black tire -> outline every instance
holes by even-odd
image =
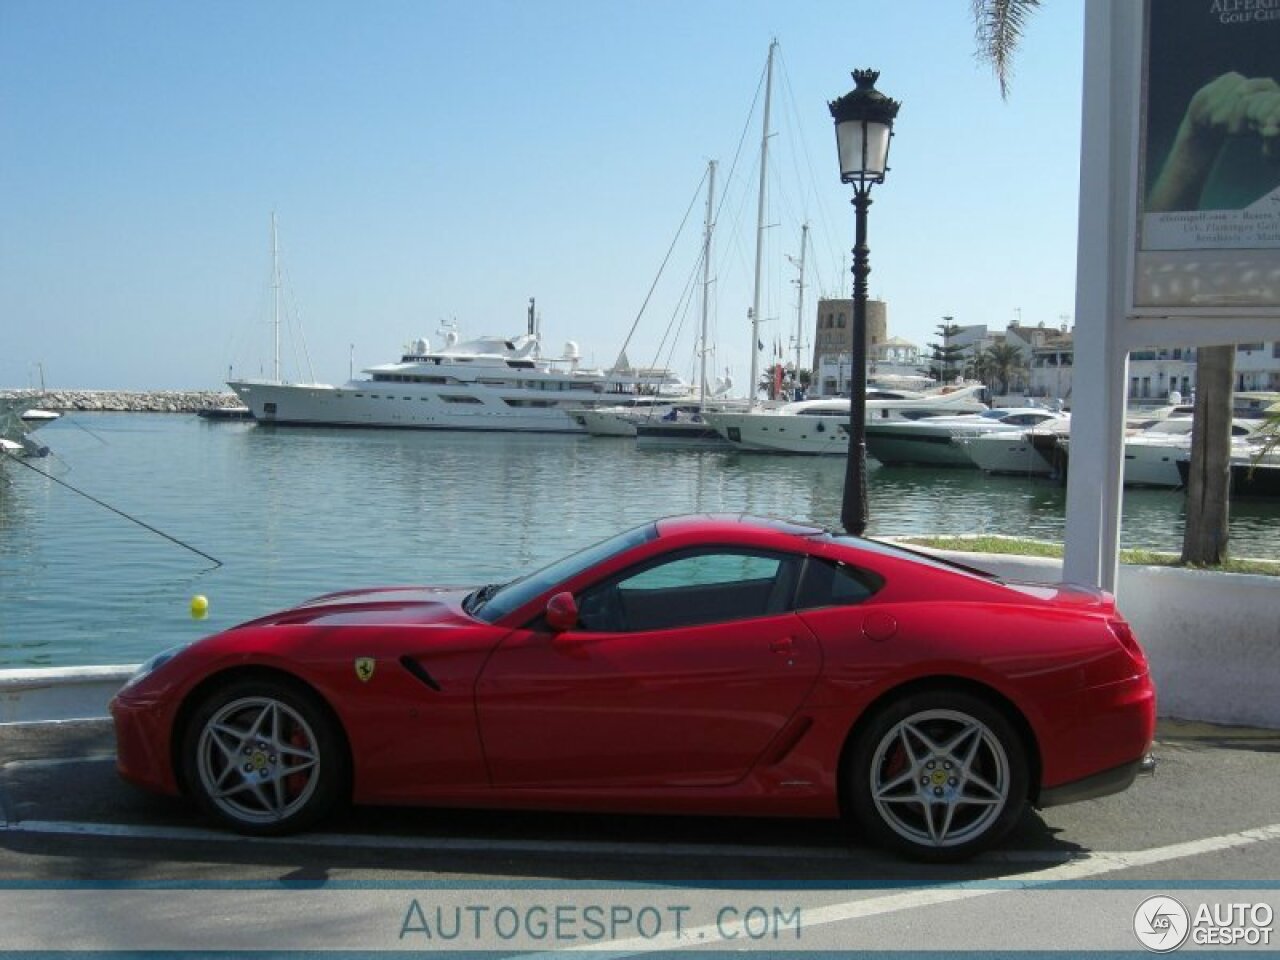
[[[858,734],[845,773],[851,812],[867,838],[913,859],[931,862],[952,862],[966,859],[998,842],[1018,820],[1028,803],[1028,765],[1025,744],[1003,712],[979,696],[964,691],[939,689],[910,694],[881,708]]]
[[[297,685],[270,679],[246,679],[223,686],[209,694],[196,708],[185,731],[181,751],[184,778],[190,792],[207,815],[241,833],[253,835],[281,835],[305,829],[333,811],[347,798],[349,777],[346,744],[329,713],[314,695]]]

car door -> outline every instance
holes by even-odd
[[[741,779],[803,701],[821,669],[821,650],[815,636],[792,610],[801,557],[739,548],[703,548],[666,556],[584,589],[577,597],[581,620],[576,628],[557,634],[535,624],[508,635],[488,662],[476,689],[479,723],[492,781],[497,786],[588,787],[663,787],[724,785]]]

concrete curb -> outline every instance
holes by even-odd
[[[110,699],[137,669],[137,665],[113,665],[14,669],[0,670],[0,725],[8,724],[105,718]]]

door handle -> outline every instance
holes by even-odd
[[[794,650],[793,638],[789,637],[775,639],[770,641],[769,648],[771,652],[781,654],[792,654]]]

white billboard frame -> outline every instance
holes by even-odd
[[[1146,0],[1086,0],[1072,438],[1072,454],[1067,487],[1064,580],[1115,591],[1118,571],[1128,353],[1138,348],[1161,345],[1196,347],[1280,339],[1280,310],[1269,308],[1139,308],[1134,305],[1135,252],[1137,247],[1139,166]]]

